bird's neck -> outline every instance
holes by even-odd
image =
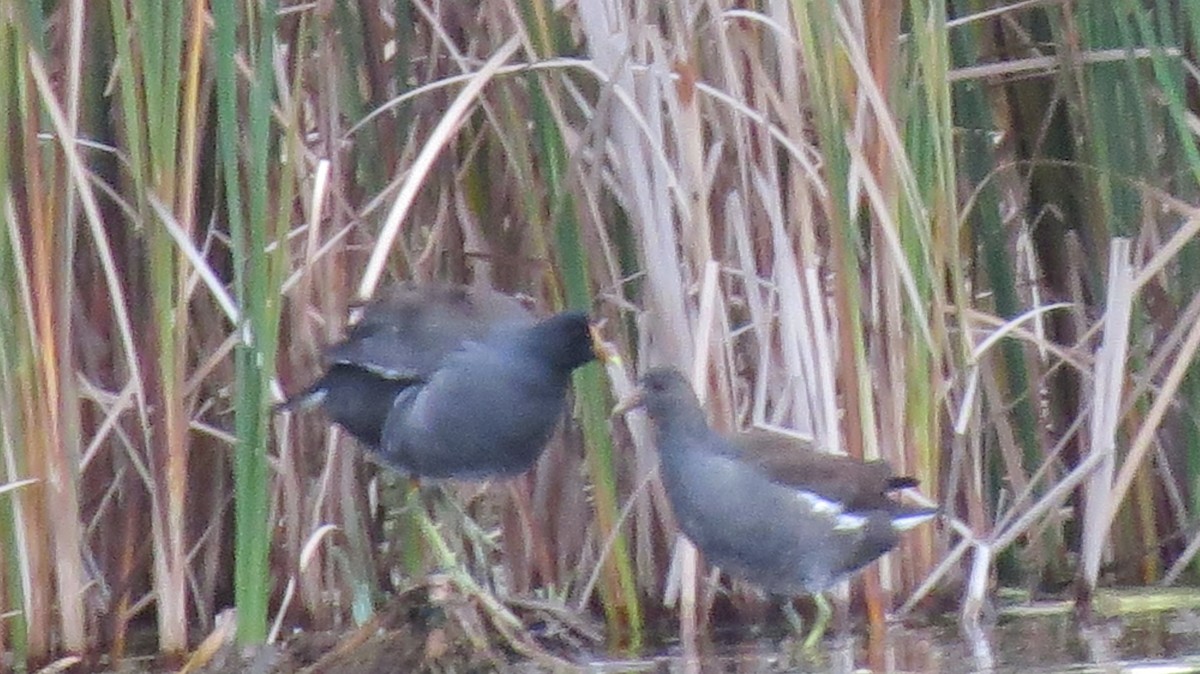
[[[571,357],[569,346],[564,344],[561,329],[546,321],[526,329],[514,332],[508,337],[510,347],[515,353],[546,362],[558,373],[566,377],[576,365]]]
[[[697,446],[705,446],[703,442],[714,433],[707,423],[702,411],[697,409],[678,409],[658,420],[657,427],[661,446],[668,451],[664,453],[676,454],[681,453],[685,449]],[[674,442],[665,443],[660,440],[670,437]]]

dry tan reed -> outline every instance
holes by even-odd
[[[1194,18],[1147,6],[1124,13],[1087,3],[715,1],[236,3],[63,2],[0,6],[0,106],[7,150],[0,163],[0,534],[0,653],[38,664],[57,654],[126,653],[131,637],[149,627],[163,652],[184,652],[235,602],[243,641],[277,640],[290,627],[343,628],[366,621],[393,591],[412,586],[451,554],[498,599],[540,596],[605,618],[614,644],[638,644],[648,618],[673,605],[690,635],[704,617],[757,601],[736,585],[728,602],[689,545],[679,544],[642,419],[604,420],[603,409],[651,365],[672,364],[689,373],[717,429],[760,427],[809,437],[823,450],[886,460],[923,483],[916,500],[944,508],[943,524],[918,531],[852,587],[872,621],[941,593],[974,621],[995,581],[1056,590],[1077,579],[1085,597],[1101,581],[1179,582],[1200,546],[1192,523],[1200,461],[1192,364],[1200,337],[1194,275],[1197,175],[1194,45],[1171,43],[1153,27],[1176,21],[1174,35],[1192,35]],[[315,414],[266,420],[268,406],[312,378],[358,302],[392,279],[464,280],[527,294],[545,311],[588,302],[625,362],[579,378],[574,412],[534,473],[505,485],[455,487],[437,512],[448,549],[429,549],[412,509],[428,505]]]

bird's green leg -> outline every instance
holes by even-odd
[[[388,481],[380,480],[381,489],[403,489],[403,505],[399,513],[400,518],[398,534],[400,538],[398,546],[404,571],[409,576],[417,576],[424,567],[424,558],[423,535],[418,513],[424,509],[419,482],[410,478],[395,483]]]
[[[459,562],[456,556],[442,536],[440,531],[425,508],[419,508],[416,513],[417,520],[427,544],[430,545],[439,563],[451,577],[462,591],[477,598],[496,620],[497,627],[501,629],[507,628],[517,630],[523,628],[520,620],[492,594],[481,587]]]
[[[829,602],[823,593],[815,593],[813,597],[817,609],[817,613],[812,628],[810,632],[803,642],[804,649],[811,650],[820,642],[828,625],[832,612]]]

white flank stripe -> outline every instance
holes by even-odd
[[[840,517],[845,510],[840,503],[823,498],[809,491],[797,490],[795,493],[798,499],[805,502],[816,513]]]
[[[867,517],[856,515],[840,514],[836,519],[835,530],[855,530],[862,529],[867,521]]]
[[[854,530],[863,528],[867,521],[867,517],[855,514],[847,514],[842,504],[822,497],[812,492],[803,490],[794,490],[797,499],[805,503],[813,513],[831,517],[836,520],[834,530]],[[937,512],[913,512],[892,517],[892,526],[899,531],[905,531],[914,527],[935,517]]]
[[[797,490],[795,493],[798,499],[806,503],[815,514],[832,517],[835,521],[833,530],[857,530],[863,528],[867,521],[867,517],[851,514],[846,514],[843,506],[838,502],[826,499],[809,491]]]

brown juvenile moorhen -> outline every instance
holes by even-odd
[[[712,563],[773,593],[788,596],[804,592],[813,595],[820,612],[804,645],[811,647],[820,640],[829,618],[829,606],[821,593],[871,562],[898,544],[898,533],[934,517],[936,510],[902,505],[887,493],[917,485],[915,478],[895,477],[885,461],[863,462],[847,457],[801,449],[795,440],[765,432],[739,433],[726,439],[712,430],[688,381],[675,369],[659,368],[645,374],[636,392],[617,406],[617,413],[642,406],[655,427],[661,477],[681,530]]]

